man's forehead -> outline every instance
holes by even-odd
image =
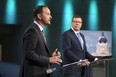
[[[73,18],[73,20],[83,20],[80,18]]]
[[[45,7],[42,9],[42,12],[49,13],[50,13],[50,12],[49,8]]]

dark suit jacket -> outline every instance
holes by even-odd
[[[32,23],[27,29],[24,34],[23,39],[24,57],[25,55],[23,63],[21,67],[20,74],[19,72],[20,76],[21,77],[46,77],[47,75],[46,70],[49,66],[49,55],[50,57],[49,51],[44,41],[44,37],[43,37],[41,32],[38,26],[34,23]]]
[[[84,35],[82,34],[80,34],[84,42],[84,49],[82,49],[81,45],[78,38],[72,29],[69,30],[63,33],[62,38],[62,42],[61,40],[63,52],[63,64],[66,64],[76,62],[80,60],[80,59],[84,60],[82,59],[88,59],[89,61],[93,61],[94,59],[94,57],[87,52],[86,43],[85,42]],[[71,66],[64,68],[64,74],[83,74],[83,68],[77,65],[72,65],[74,66]]]

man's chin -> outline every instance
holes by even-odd
[[[48,26],[52,24],[50,23],[45,24]]]
[[[80,29],[73,29],[76,31],[80,31]]]
[[[51,22],[49,22],[48,25],[51,25]]]

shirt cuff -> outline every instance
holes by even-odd
[[[97,61],[98,59],[99,58],[95,58],[94,61]]]

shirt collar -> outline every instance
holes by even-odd
[[[71,26],[71,28],[74,32],[76,34],[81,32],[79,31],[75,31]]]
[[[35,21],[33,22],[39,27],[41,31],[43,31],[43,27],[38,23]]]

